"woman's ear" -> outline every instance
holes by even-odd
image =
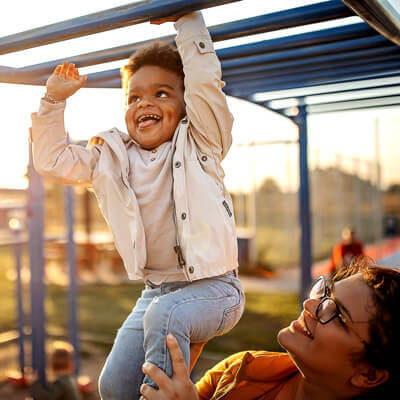
[[[389,377],[389,373],[387,370],[379,369],[373,367],[369,365],[364,365],[351,379],[350,381],[352,385],[358,388],[366,388],[366,389],[375,387],[380,385],[387,381]]]

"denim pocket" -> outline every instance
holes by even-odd
[[[244,296],[241,291],[237,290],[236,302],[233,306],[228,308],[224,310],[223,317],[219,327],[218,326],[217,335],[222,335],[230,330],[237,324],[241,317],[243,313],[244,309]]]

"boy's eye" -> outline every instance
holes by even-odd
[[[157,93],[157,97],[164,98],[168,97],[168,93],[167,93],[164,91],[158,91]]]
[[[129,104],[131,104],[139,101],[141,99],[137,96],[131,96],[129,99],[128,105]]]

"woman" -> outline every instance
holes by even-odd
[[[174,376],[170,379],[153,365],[144,364],[143,369],[158,385],[161,390],[157,391],[145,385],[141,387],[142,398],[148,400],[193,400],[202,399],[245,400],[250,399],[273,400],[388,399],[396,392],[399,375],[398,361],[400,354],[399,338],[400,334],[400,272],[392,269],[370,265],[365,261],[361,261],[338,273],[330,285],[322,277],[317,280],[310,292],[310,296],[304,303],[304,309],[297,320],[279,332],[278,341],[289,353],[245,352],[234,355],[221,362],[206,374],[195,386],[190,382],[185,364],[175,338],[169,337],[167,341],[174,363]]]

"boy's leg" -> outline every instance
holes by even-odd
[[[143,316],[153,297],[160,294],[159,289],[145,289],[142,293],[131,313],[127,318],[119,330],[110,354],[108,356],[99,378],[99,389],[100,395],[103,400],[137,400],[140,396],[140,386],[143,380],[142,365],[145,358],[143,347]]]
[[[166,347],[166,335],[172,333],[178,341],[187,365],[189,365],[190,357],[190,343],[203,342],[217,335],[221,335],[233,328],[239,320],[243,312],[244,306],[244,296],[240,281],[233,273],[229,275],[199,280],[178,289],[171,284],[162,284],[162,297],[154,298],[143,317],[144,335],[144,347],[146,361],[153,363],[166,372],[167,376],[172,376],[172,366],[171,359]],[[144,382],[156,387],[149,377],[145,375]]]

